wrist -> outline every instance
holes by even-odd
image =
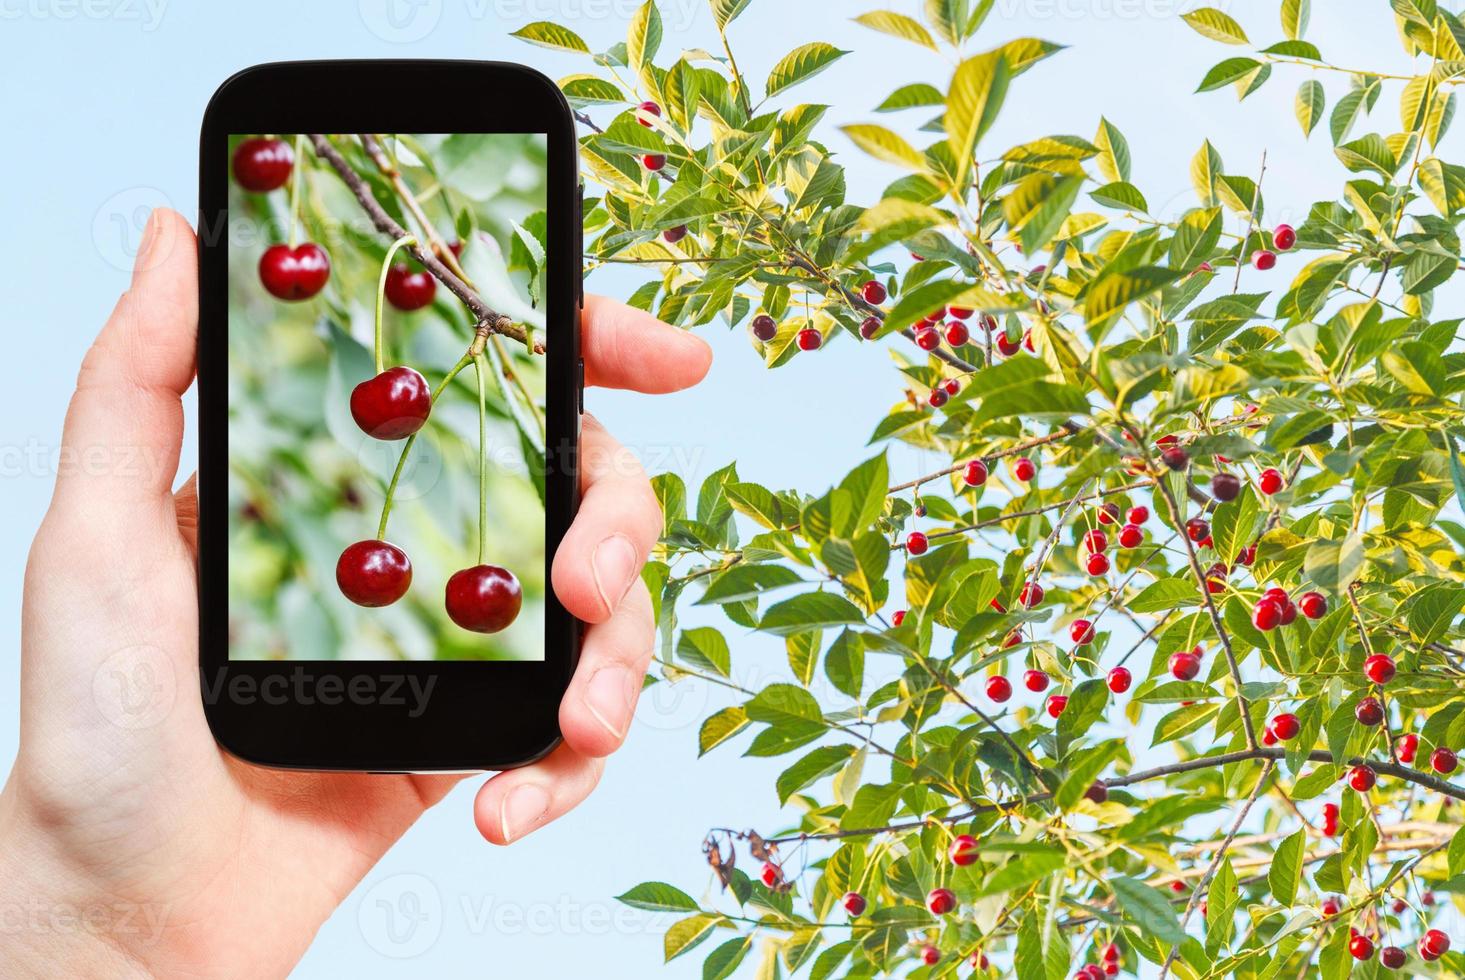
[[[149,941],[157,942],[162,934],[162,922],[146,908],[124,900],[85,895],[69,886],[70,876],[60,871],[41,835],[26,826],[17,811],[9,785],[0,794],[0,892],[0,961],[4,961],[6,975],[26,977],[58,976],[142,978],[154,976],[139,954]]]

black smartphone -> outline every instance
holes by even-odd
[[[576,465],[583,380],[579,350],[581,197],[573,116],[554,83],[524,66],[504,63],[402,60],[279,63],[249,68],[225,81],[206,108],[200,143],[199,522],[200,667],[204,710],[220,746],[248,762],[284,768],[394,772],[509,768],[541,758],[558,743],[558,706],[577,659],[580,626],[554,598],[549,565],[578,504]]]

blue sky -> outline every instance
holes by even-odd
[[[4,239],[6,345],[14,370],[0,394],[0,463],[8,518],[0,526],[0,629],[12,638],[0,656],[0,760],[14,756],[20,588],[26,549],[48,501],[62,416],[81,356],[125,282],[145,208],[165,202],[190,215],[195,209],[197,127],[206,98],[230,72],[256,62],[313,57],[454,57],[523,60],[555,77],[588,69],[588,62],[526,45],[506,36],[527,21],[558,18],[600,49],[622,38],[631,0],[424,0],[389,17],[388,0],[223,4],[194,0],[97,0],[83,9],[59,0],[0,5],[7,78],[27,80],[0,110],[9,139],[0,161],[10,232]],[[643,879],[664,879],[698,895],[711,886],[698,846],[708,826],[783,827],[772,785],[785,760],[742,760],[728,747],[696,762],[696,724],[722,703],[717,693],[688,684],[657,688],[596,795],[573,815],[504,851],[483,844],[470,821],[471,786],[462,787],[414,828],[325,926],[297,976],[701,976],[696,955],[661,970],[658,923],[624,911],[611,897]],[[1285,68],[1243,106],[1228,91],[1191,95],[1205,68],[1233,52],[1197,36],[1178,19],[1186,5],[1158,0],[999,0],[975,51],[1021,36],[1041,36],[1071,47],[1020,78],[985,145],[998,148],[1048,133],[1091,135],[1102,112],[1128,136],[1134,159],[1134,181],[1154,204],[1182,208],[1189,196],[1188,161],[1209,137],[1234,172],[1253,175],[1266,148],[1268,220],[1301,220],[1318,181],[1335,187],[1343,174],[1321,129],[1305,143],[1292,116],[1292,93],[1308,71]],[[703,331],[718,353],[711,377],[696,391],[658,398],[592,391],[586,403],[656,470],[677,470],[691,483],[735,458],[744,479],[820,491],[866,454],[867,435],[900,391],[882,351],[843,339],[772,374],[764,371],[742,332],[713,325]],[[870,110],[898,85],[920,80],[944,86],[951,67],[943,58],[856,26],[847,18],[881,4],[754,2],[730,32],[741,68],[759,80],[787,49],[813,39],[828,41],[853,53],[790,95],[832,105],[821,137],[848,167],[849,199],[869,202],[896,173],[855,151],[833,126],[875,118]],[[1309,36],[1335,64],[1395,70],[1404,68],[1386,3],[1317,4]],[[663,51],[717,47],[713,22],[701,0],[665,2]],[[730,625],[738,681],[754,686],[782,673],[782,643],[740,637]],[[415,943],[400,944],[383,931],[382,903],[399,908],[402,893],[416,894],[427,917]],[[1261,43],[1281,39],[1275,4],[1229,4]],[[892,456],[893,478],[908,479],[942,463],[904,450]],[[641,278],[618,271],[595,277],[591,290],[629,293]],[[1397,123],[1392,89],[1376,109],[1384,133]],[[1281,287],[1294,266],[1285,261],[1264,286]],[[1346,89],[1342,76],[1329,76],[1329,105]],[[884,5],[912,11],[910,0]]]

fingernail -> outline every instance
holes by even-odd
[[[155,208],[149,214],[142,233],[134,263],[134,278],[138,272],[148,268],[158,236],[158,212]]]
[[[588,710],[605,729],[618,738],[624,738],[630,717],[637,680],[631,672],[619,666],[600,668],[591,678],[587,686],[585,698]]]
[[[592,569],[596,587],[608,614],[613,612],[632,585],[637,569],[637,558],[634,546],[624,534],[614,534],[600,543],[592,556]]]
[[[519,786],[508,793],[501,804],[500,822],[502,835],[506,844],[529,832],[542,820],[548,809],[550,801],[548,793],[539,785],[530,783]]]

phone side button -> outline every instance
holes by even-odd
[[[585,363],[582,357],[578,362],[577,397],[577,407],[580,414],[584,414]]]

